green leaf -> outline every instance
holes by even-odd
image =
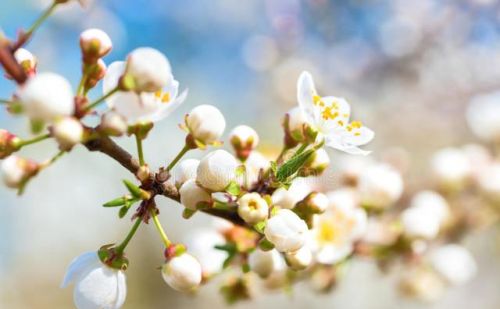
[[[133,197],[140,199],[142,195],[141,193],[141,189],[139,187],[128,180],[124,179],[123,182],[127,189]]]
[[[234,181],[231,181],[229,185],[227,186],[225,191],[230,194],[234,196],[238,196],[241,192],[241,188],[240,188],[239,184]]]
[[[260,221],[262,222],[259,222],[253,226],[256,231],[261,234],[265,233],[264,232],[264,228],[265,230],[266,224],[268,222],[264,221]]]
[[[285,182],[288,178],[296,173],[304,164],[314,152],[314,149],[310,149],[298,155],[293,157],[281,166],[278,170],[276,174],[277,180],[281,182]]]
[[[119,213],[118,215],[120,219],[124,217],[125,217],[125,215],[129,212],[127,211],[131,208],[130,207],[124,206],[121,209],[120,207]]]
[[[109,201],[104,204],[103,203],[103,207],[114,207],[126,205],[127,201],[131,201],[133,200],[132,196],[128,195],[125,195],[125,196],[114,199]]]
[[[229,253],[235,253],[237,250],[237,248],[235,244],[233,243],[226,243],[228,244],[220,245],[215,245],[214,248],[219,250],[228,252]]]

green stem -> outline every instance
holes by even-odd
[[[118,91],[119,91],[119,87],[117,85],[117,87],[113,89],[103,96],[95,101],[84,108],[84,111],[87,112],[95,108],[96,107],[105,100],[114,94]]]
[[[172,162],[168,165],[167,170],[167,171],[171,171],[172,169],[178,162],[191,148],[186,144],[182,149],[177,155]]]
[[[54,163],[66,153],[66,151],[60,151],[53,157],[45,162],[41,165],[41,169],[45,168],[49,166]]]
[[[159,233],[166,248],[168,248],[171,244],[171,242],[165,232],[162,226],[160,220],[159,222],[158,216],[154,209],[153,209],[149,212],[151,212],[151,216],[155,225],[157,230]]]
[[[143,166],[145,163],[143,151],[142,138],[137,134],[135,135],[136,139],[137,148],[139,160],[140,165]]]
[[[47,134],[41,135],[32,139],[26,140],[22,140],[18,145],[19,148],[29,145],[37,143],[46,139],[50,138],[50,134],[48,132]]]
[[[57,6],[58,4],[55,0],[38,18],[26,32],[26,35],[30,36],[31,35],[32,35],[35,30],[39,28],[39,27],[53,12]]]
[[[121,244],[116,247],[116,252],[119,253],[123,253],[128,244],[135,234],[142,221],[142,217],[138,217],[135,222],[125,239],[123,240]]]
[[[84,72],[81,78],[80,82],[77,89],[77,95],[81,95],[84,91],[85,90],[84,87],[86,82],[87,76]]]
[[[11,104],[12,102],[12,101],[5,99],[0,99],[0,104]]]

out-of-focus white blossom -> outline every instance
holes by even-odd
[[[304,164],[302,168],[303,176],[317,176],[321,174],[328,167],[330,163],[330,159],[328,154],[325,149],[322,148],[315,151]]]
[[[120,114],[113,111],[110,111],[102,115],[101,123],[99,129],[104,131],[106,134],[114,136],[121,136],[127,132],[128,126],[125,118]]]
[[[26,113],[31,119],[52,122],[62,117],[71,116],[74,112],[74,97],[71,85],[65,78],[54,73],[40,73],[27,80],[25,85],[18,89],[17,93]]]
[[[200,228],[192,230],[187,234],[185,243],[190,253],[198,260],[201,265],[204,277],[209,277],[220,272],[222,269],[223,263],[227,257],[227,253],[215,248],[216,245],[225,245],[225,239],[219,232],[214,229],[206,228]]]
[[[300,107],[308,122],[318,133],[320,139],[324,139],[327,146],[352,154],[367,154],[370,152],[359,149],[359,147],[368,143],[374,138],[374,132],[364,126],[358,121],[349,122],[350,114],[350,106],[345,99],[330,96],[326,97],[319,96],[315,88],[312,76],[307,72],[303,72],[299,77],[297,84],[297,97]]]
[[[179,187],[188,180],[195,180],[197,176],[197,169],[199,165],[200,161],[197,159],[184,159],[177,164],[172,173],[173,179],[176,186]]]
[[[475,135],[484,141],[493,142],[498,142],[500,139],[500,91],[494,92],[475,96],[471,101],[466,112],[467,123]]]
[[[258,181],[261,170],[264,172],[270,168],[270,160],[268,159],[258,151],[252,151],[249,156],[246,160],[244,166],[245,164],[245,181],[247,186],[251,186],[253,184]]]
[[[197,181],[205,188],[212,191],[217,192],[223,191],[230,183],[230,182],[235,180],[236,176],[236,169],[238,165],[236,158],[225,150],[218,149],[209,153],[204,157],[201,160],[197,169]]]
[[[165,88],[171,88],[171,85],[175,82],[172,75],[169,61],[163,54],[154,48],[146,47],[141,47],[134,50],[128,55],[126,63],[126,74],[134,79],[134,86],[133,90],[136,92],[155,92],[160,91]],[[171,93],[170,98],[176,98]]]
[[[285,265],[283,259],[278,251],[274,249],[269,251],[264,251],[258,248],[250,254],[248,258],[248,263],[251,270],[257,274],[262,278],[266,278],[270,275],[275,271],[278,271],[283,269]]]
[[[35,74],[37,65],[38,62],[36,57],[29,51],[28,50],[23,48],[18,48],[14,54],[14,56],[16,60],[21,66],[25,72],[29,76]]]
[[[478,183],[481,190],[485,195],[492,199],[496,201],[500,201],[500,162],[493,162],[493,163],[484,168],[480,173],[477,178]]]
[[[180,187],[179,191],[180,197],[180,201],[183,206],[191,210],[197,210],[198,203],[203,202],[207,202],[211,200],[210,194],[203,188],[198,185],[195,180],[189,179]]]
[[[313,257],[312,253],[309,247],[308,246],[304,246],[298,250],[294,252],[290,252],[285,254],[285,258],[287,263],[289,267],[296,271],[305,269],[312,263]]]
[[[196,258],[187,253],[183,253],[170,259],[162,266],[162,277],[167,284],[174,289],[181,292],[188,292],[193,290],[200,285],[202,278],[202,267]]]
[[[477,265],[471,253],[465,248],[459,245],[453,244],[449,244],[438,248],[433,252],[431,253],[430,260],[431,264],[437,272],[451,284],[456,285],[463,284],[465,283],[474,277],[477,271]]]
[[[127,291],[126,284],[126,278],[123,271],[114,269],[107,266],[101,262],[96,252],[87,252],[74,259],[71,263],[63,280],[62,287],[66,287],[69,283],[74,283],[74,300],[75,306],[79,309],[99,309],[103,308],[110,309],[117,309],[121,308],[125,300]]]
[[[362,172],[359,179],[358,188],[362,204],[375,209],[384,209],[399,199],[403,191],[403,180],[399,172],[389,165],[380,163],[381,164],[376,164],[369,167]]]
[[[288,209],[281,209],[272,217],[268,220],[264,232],[266,237],[275,247],[279,252],[292,252],[298,250],[305,244],[306,238],[306,234],[308,230],[307,224],[299,217],[295,213]]]
[[[179,96],[179,82],[175,80],[170,71],[170,66],[168,66],[170,76],[165,83],[165,85],[154,92],[143,92],[139,93],[132,91],[119,91],[106,100],[108,106],[124,117],[129,124],[135,124],[141,122],[154,122],[162,120],[169,115],[180,105],[184,102],[187,96],[187,91],[182,92]],[[106,94],[116,88],[120,80],[127,68],[127,64],[122,61],[116,61],[109,65],[106,75],[103,80],[103,94]]]
[[[434,272],[430,269],[422,267],[418,267],[417,269],[411,269],[403,274],[402,280],[400,283],[400,289],[405,296],[426,302],[433,302],[439,299],[444,292],[445,285],[442,279]]]
[[[205,145],[211,144],[217,141],[222,135],[226,126],[225,119],[221,112],[215,107],[211,105],[199,105],[189,112],[186,118],[186,127],[195,139]]]
[[[56,121],[52,128],[52,134],[58,143],[60,148],[63,150],[69,150],[75,145],[82,141],[84,131],[83,126],[80,121],[72,117],[66,117]]]
[[[362,209],[348,204],[340,203],[332,203],[323,214],[317,216],[314,223],[314,227],[310,234],[310,245],[316,259],[319,263],[331,265],[336,263],[348,256],[353,251],[353,243],[365,234],[367,223],[367,217],[366,212]]]
[[[451,148],[445,148],[435,153],[431,160],[431,166],[434,176],[441,186],[451,189],[459,188],[463,186],[471,175],[471,167],[470,162],[465,153],[461,149]]]
[[[269,207],[266,201],[256,192],[247,193],[238,199],[238,215],[246,222],[250,224],[255,224],[266,219],[269,214]]]
[[[97,61],[98,59],[103,57],[111,51],[112,47],[112,43],[110,38],[107,33],[99,29],[93,28],[83,31],[80,35],[80,45],[82,52],[84,60],[88,60],[93,63]]]
[[[0,168],[3,180],[6,185],[11,188],[20,188],[25,181],[36,172],[38,166],[35,162],[13,155],[11,155],[2,161]]]
[[[307,196],[311,192],[311,188],[304,182],[299,179],[292,181],[291,186],[287,189],[283,187],[276,190],[272,195],[272,199],[273,205],[278,206],[285,209],[293,209],[296,205],[299,202]]]

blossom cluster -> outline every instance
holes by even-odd
[[[0,130],[0,152],[2,177],[6,185],[22,193],[32,178],[78,145],[104,153],[133,173],[134,181],[124,180],[125,194],[102,205],[118,210],[119,217],[124,218],[137,205],[130,216],[134,223],[123,241],[82,254],[70,264],[62,285],[74,284],[74,303],[79,309],[120,308],[124,304],[127,292],[125,272],[129,264],[125,251],[141,224],[154,224],[163,242],[161,275],[167,285],[180,292],[192,292],[229,267],[233,272],[220,290],[229,303],[250,298],[255,294],[254,284],[262,282],[267,289],[286,289],[296,282],[307,280],[319,292],[330,291],[342,276],[343,270],[356,257],[372,258],[383,270],[390,271],[400,264],[408,269],[401,278],[400,291],[406,295],[425,300],[435,300],[446,287],[464,283],[474,276],[477,266],[470,252],[460,244],[461,237],[469,230],[490,225],[494,220],[487,214],[500,199],[500,164],[484,146],[476,145],[443,149],[435,154],[430,163],[434,184],[416,188],[405,185],[404,168],[388,160],[374,160],[364,146],[374,139],[374,132],[356,120],[351,120],[351,106],[345,98],[319,95],[311,73],[304,71],[298,76],[296,94],[297,106],[286,113],[282,120],[283,146],[279,156],[270,156],[258,151],[260,139],[256,130],[246,125],[239,125],[231,129],[227,141],[230,147],[221,148],[227,120],[214,105],[197,105],[186,114],[180,127],[185,133],[185,144],[176,157],[155,172],[149,168],[142,145],[155,124],[169,116],[189,97],[175,78],[169,61],[163,53],[151,47],[137,47],[122,61],[105,64],[104,57],[112,51],[112,39],[100,29],[88,29],[80,34],[82,62],[81,80],[76,90],[64,76],[50,72],[37,72],[37,57],[21,47],[35,31],[22,33],[16,42],[2,41],[2,48],[11,56],[0,59],[8,77],[17,82],[17,89],[4,104],[9,113],[26,115],[35,138],[23,139],[6,130]],[[212,229],[193,230],[178,242],[172,242],[161,224],[155,199],[164,196],[182,204],[185,220],[202,211],[217,218]],[[497,142],[500,135],[497,119],[489,112],[486,123],[481,113],[491,107],[482,100],[472,103],[469,117],[472,128],[482,140]],[[46,139],[54,139],[59,147],[57,155],[40,163],[20,156],[18,152],[23,148]],[[134,136],[137,144],[137,159],[113,142],[112,138]],[[349,159],[332,169],[330,165],[334,150],[346,153]],[[90,102],[88,94],[101,84],[103,92],[99,99]],[[184,158],[194,150],[206,151],[201,159]],[[89,126],[86,119],[99,116],[99,125]],[[341,180],[333,184],[328,177],[332,170]],[[52,8],[67,1],[55,1]]]

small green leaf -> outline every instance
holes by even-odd
[[[238,196],[241,192],[241,188],[240,188],[239,184],[234,181],[231,181],[229,185],[227,186],[225,191],[230,194],[234,196]]]
[[[138,198],[140,199],[142,195],[141,190],[139,187],[128,180],[124,179],[123,182],[126,187],[133,197]]]
[[[113,207],[122,206],[126,204],[126,202],[132,200],[132,196],[128,195],[125,195],[125,196],[114,199],[109,201],[104,204],[103,203],[103,207]]]
[[[235,253],[237,250],[237,248],[235,244],[233,243],[226,243],[228,244],[220,245],[215,245],[214,248],[219,250],[228,252],[229,253]]]
[[[131,207],[123,206],[124,207],[120,208],[119,213],[118,215],[120,219],[124,217],[125,217],[125,216],[130,208]]]
[[[314,152],[313,148],[293,157],[281,166],[278,170],[276,174],[278,181],[283,182],[287,180],[291,176],[295,174],[304,164]]]
[[[231,262],[232,262],[236,255],[235,253],[230,253],[228,257],[224,260],[223,265],[223,269],[225,269],[230,266]]]
[[[268,222],[264,221],[261,221],[254,225],[254,228],[258,233],[263,234],[264,232],[264,228],[265,230],[266,224]]]

